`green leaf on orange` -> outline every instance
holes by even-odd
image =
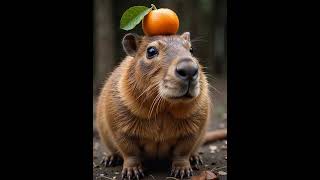
[[[132,29],[142,21],[145,15],[146,16],[152,9],[152,7],[150,8],[143,6],[133,6],[125,11],[121,18],[120,23],[120,28],[127,31]]]

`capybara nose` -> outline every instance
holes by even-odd
[[[198,67],[197,63],[196,63],[189,58],[183,58],[185,59],[181,59],[178,63],[176,67],[176,73],[177,77],[178,77],[183,80],[194,80],[196,79],[198,75],[198,71],[199,67]]]

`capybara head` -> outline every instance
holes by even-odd
[[[122,42],[124,50],[128,55],[133,57],[132,61],[134,61],[135,67],[134,74],[137,85],[141,91],[149,91],[148,94],[150,93],[171,103],[181,102],[186,103],[191,102],[199,96],[201,92],[202,84],[206,83],[206,79],[198,60],[193,55],[189,32],[186,32],[181,35],[153,36],[141,36],[131,33],[125,35]]]

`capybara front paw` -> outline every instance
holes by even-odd
[[[193,171],[190,165],[190,164],[189,160],[176,160],[178,161],[173,161],[172,166],[172,168],[170,176],[176,177],[174,178],[180,177],[180,179],[183,179],[184,177],[188,178],[193,175]]]
[[[130,160],[125,160],[124,163],[122,173],[121,179],[123,179],[127,178],[128,180],[135,179],[139,180],[139,179],[144,177],[144,175],[141,163],[140,161],[129,159]]]
[[[123,162],[122,158],[119,154],[113,153],[115,154],[109,154],[104,157],[103,158],[100,164],[102,164],[107,167],[108,166],[112,166],[116,165],[121,164],[122,160]]]
[[[193,165],[196,169],[200,169],[200,167],[198,166],[203,165],[203,162],[201,156],[198,154],[194,154],[190,156],[190,161],[191,165]]]

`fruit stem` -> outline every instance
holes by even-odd
[[[153,4],[151,4],[153,10],[157,10],[156,6]]]

